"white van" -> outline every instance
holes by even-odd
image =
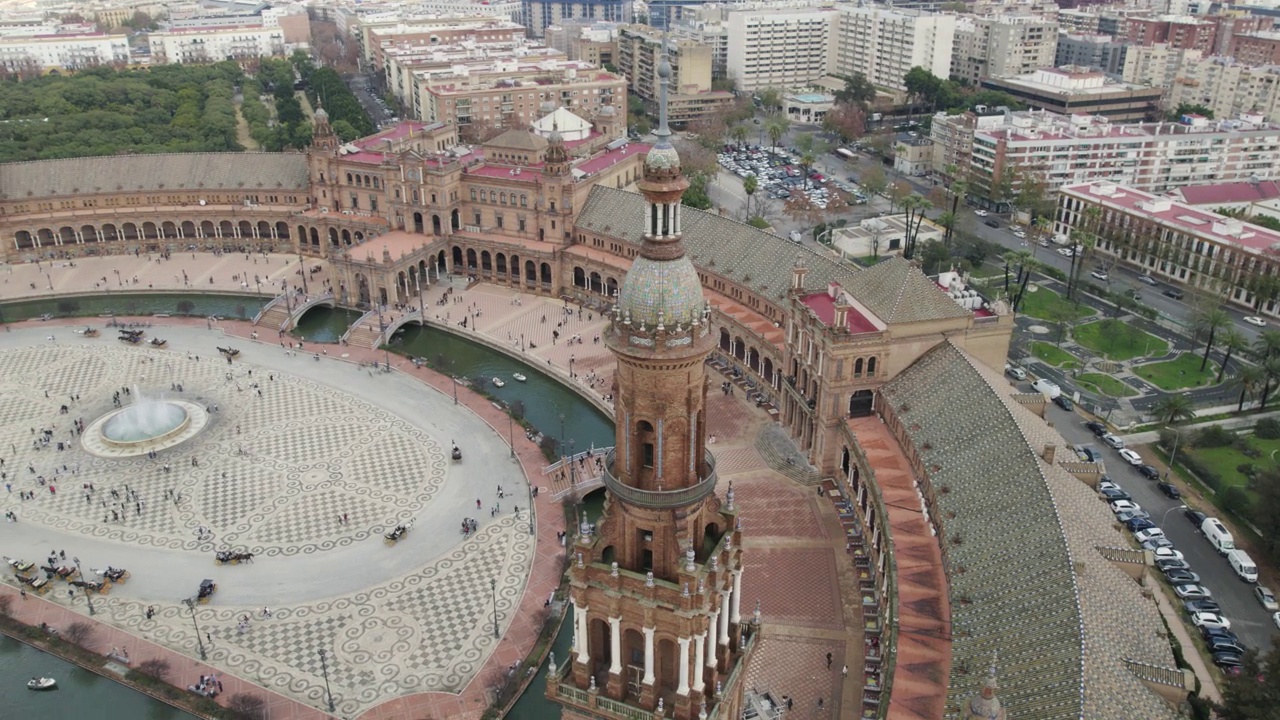
[[[1245,551],[1237,549],[1227,553],[1227,557],[1233,569],[1242,580],[1252,583],[1256,583],[1258,578],[1258,573],[1256,564],[1252,560]]]
[[[1057,384],[1046,378],[1042,378],[1035,381],[1032,385],[1032,389],[1043,394],[1050,400],[1061,396],[1061,389]]]
[[[1210,517],[1204,520],[1201,526],[1201,530],[1204,535],[1220,554],[1226,555],[1235,548],[1232,535],[1218,519]]]

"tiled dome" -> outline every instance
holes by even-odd
[[[633,328],[639,328],[642,324],[651,331],[659,322],[659,312],[664,325],[674,327],[677,323],[687,326],[702,313],[705,303],[701,282],[691,261],[683,255],[672,260],[656,260],[641,256],[636,258],[626,275],[619,292],[617,303],[623,317],[630,316]]]

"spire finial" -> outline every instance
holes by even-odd
[[[668,94],[669,82],[672,70],[668,55],[669,49],[667,30],[663,30],[661,53],[657,68],[657,73],[659,77],[659,127],[653,134],[659,138],[659,144],[667,142],[671,132],[668,126]]]

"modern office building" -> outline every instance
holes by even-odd
[[[915,10],[897,10],[877,5],[858,6],[845,4],[838,6],[839,18],[835,31],[834,55],[828,68],[830,74],[847,76],[859,72],[877,87],[905,92],[904,77],[914,66],[922,67],[939,77],[946,77],[950,74],[956,20],[956,16]]]
[[[534,37],[542,37],[547,27],[569,21],[577,20],[599,22],[628,23],[632,22],[632,4],[624,0],[522,0],[523,23]]]
[[[833,7],[778,7],[746,5],[742,7],[735,6],[726,12],[727,41],[726,76],[735,81],[737,90],[751,92],[766,88],[804,88],[825,75],[834,39],[833,33],[839,14]]]
[[[981,81],[982,88],[1005,92],[1029,108],[1047,110],[1055,113],[1101,115],[1115,122],[1131,122],[1149,119],[1157,115],[1164,92],[1160,89],[1112,81],[1102,72],[1083,68],[1063,67],[1059,68],[1043,68],[1029,74],[1010,78],[988,78]]]
[[[732,105],[735,97],[732,92],[712,90],[712,49],[687,39],[668,40],[665,45],[671,65],[672,73],[668,103],[669,120],[674,123],[684,123],[700,117],[720,112]],[[629,90],[655,110],[658,97],[658,77],[656,71],[664,49],[663,33],[653,27],[640,25],[627,25],[619,29],[617,70],[629,80]]]
[[[1043,66],[1063,67],[1068,66],[1087,68],[1101,71],[1111,77],[1121,77],[1130,46],[1126,43],[1115,40],[1112,36],[1095,33],[1075,33],[1059,32],[1054,61]]]

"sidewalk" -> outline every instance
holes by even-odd
[[[1222,703],[1222,696],[1214,681],[1212,673],[1204,663],[1201,655],[1189,633],[1181,615],[1173,607],[1163,591],[1157,583],[1152,583],[1153,593],[1157,606],[1181,648],[1183,656],[1199,680],[1201,687],[1199,695],[1215,703]]]
[[[1253,414],[1219,420],[1208,421],[1175,427],[1180,432],[1201,429],[1206,427],[1217,426],[1229,429],[1234,429],[1253,426],[1260,420],[1264,418],[1280,418],[1280,410]],[[1127,445],[1152,444],[1159,439],[1159,431],[1147,431],[1120,436]],[[1215,408],[1210,408],[1200,411],[1203,414],[1212,416],[1237,410],[1235,405]]]

